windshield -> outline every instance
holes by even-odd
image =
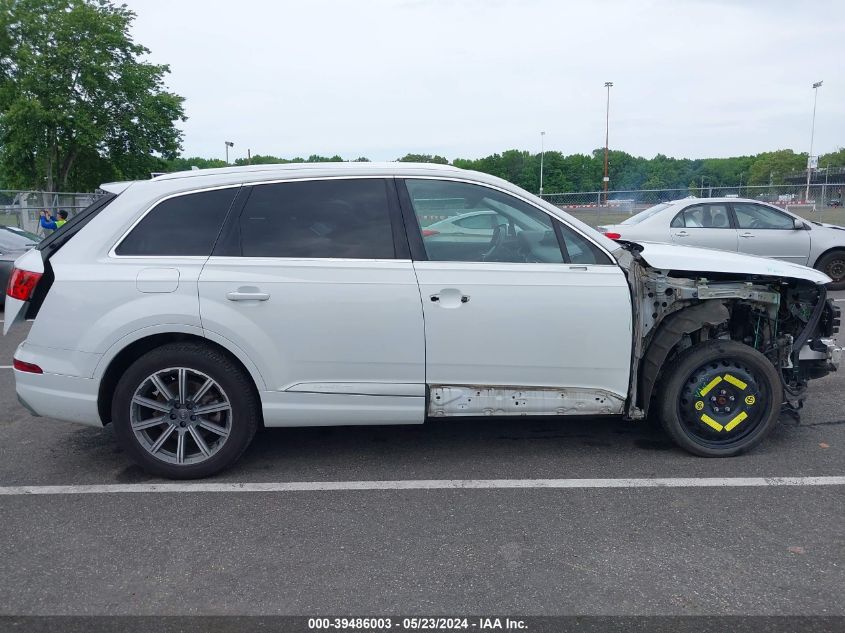
[[[2,226],[0,229],[0,251],[9,251],[26,250],[33,247],[42,239],[36,235],[15,227]]]
[[[627,219],[620,224],[625,225],[635,225],[662,211],[671,206],[671,203],[659,203]]]

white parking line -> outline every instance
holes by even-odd
[[[11,369],[14,367],[11,365],[0,365],[0,369]]]
[[[12,486],[0,487],[0,496],[102,494],[131,493],[265,493],[331,491],[449,490],[470,489],[599,489],[622,488],[701,488],[815,486],[845,485],[845,476],[823,476],[819,477],[745,477],[723,478],[654,478],[632,479],[504,479],[482,480],[411,480],[243,483],[178,483]]]

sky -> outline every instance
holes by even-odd
[[[610,80],[610,147],[650,158],[659,153],[680,158],[726,157],[786,148],[809,151],[815,81],[825,81],[818,94],[813,154],[827,153],[845,145],[845,3],[841,0],[626,0],[225,0],[123,0],[137,15],[132,35],[150,50],[149,61],[170,64],[167,88],[185,97],[184,156],[225,157],[224,141],[233,141],[230,160],[252,153],[287,157],[338,154],[345,159],[393,160],[410,152],[474,159],[511,148],[540,152],[542,131],[545,149],[584,154],[605,145],[606,82]]]

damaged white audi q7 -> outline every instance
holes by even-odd
[[[235,462],[260,426],[419,424],[427,419],[473,416],[619,416],[638,420],[653,412],[678,445],[700,456],[731,456],[753,447],[768,434],[784,405],[799,405],[809,381],[836,369],[841,352],[832,341],[840,322],[839,310],[826,297],[826,275],[799,265],[731,253],[658,244],[616,243],[538,198],[502,180],[448,166],[354,163],[256,166],[168,174],[151,180],[103,185],[109,193],[17,261],[7,289],[5,329],[26,316],[35,319],[28,337],[15,352],[14,369],[18,398],[33,414],[91,425],[112,424],[124,449],[148,471],[173,478],[205,477]]]

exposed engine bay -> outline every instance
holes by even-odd
[[[640,257],[636,244],[628,244],[618,259],[628,273],[634,304],[634,341],[630,397],[626,409],[626,416],[633,419],[644,418],[666,362],[688,347],[713,339],[733,340],[752,347],[767,357],[780,373],[784,391],[784,403],[796,409],[802,406],[808,380],[821,377],[837,368],[842,353],[833,339],[840,326],[840,309],[826,297],[825,286],[804,280],[741,274],[663,270],[652,268]]]

